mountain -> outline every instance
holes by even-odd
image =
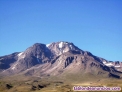
[[[62,76],[70,74],[73,75],[77,76],[78,75],[84,75],[88,74],[96,76],[105,77],[111,77],[118,78],[122,78],[122,62],[118,61],[114,62],[112,61],[108,61],[102,58],[98,57],[87,51],[84,51],[80,49],[72,43],[68,42],[61,41],[59,42],[54,42],[50,44],[44,45],[46,44],[37,43],[30,47],[25,50],[26,51],[21,52],[17,52],[9,55],[3,56],[0,57],[0,77],[14,75],[19,74],[27,76],[34,76],[38,77],[51,76]]]

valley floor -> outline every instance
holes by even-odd
[[[16,79],[17,78],[13,79],[11,76],[10,78],[6,78],[0,79],[0,92],[78,92],[80,91],[75,91],[73,90],[73,86],[98,86],[115,87],[121,87],[122,89],[122,79],[114,79],[110,78],[102,79],[98,79],[86,81],[85,79],[85,81],[81,80],[77,81],[73,80],[74,81],[69,80],[71,81],[67,80],[67,81],[62,79],[54,78],[28,78],[22,79],[24,80]],[[122,90],[120,91],[105,91],[108,92],[122,92]],[[89,91],[81,91],[84,92],[91,92]],[[95,91],[98,92],[104,92],[102,91]]]

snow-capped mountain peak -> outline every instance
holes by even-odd
[[[76,51],[80,50],[80,49],[76,47],[73,43],[62,41],[58,42],[56,42],[49,44],[46,45],[47,47],[48,48],[52,51],[54,55],[58,55],[57,56],[62,54],[71,50],[75,50]]]
[[[66,44],[70,44],[71,43],[61,41],[59,44],[59,48],[63,48]]]

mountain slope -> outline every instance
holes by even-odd
[[[32,67],[33,66],[38,65],[36,64],[41,64],[45,62],[48,62],[50,57],[51,52],[46,48],[46,45],[37,43],[27,49],[23,52],[21,52],[15,55],[16,59],[17,60],[13,60],[14,63],[10,66],[12,67],[8,67],[8,69],[3,71],[2,73],[4,74],[5,73],[6,75],[18,73]],[[12,55],[11,58],[13,57]]]

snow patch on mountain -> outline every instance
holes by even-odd
[[[71,50],[73,48],[71,44],[70,47]]]
[[[59,44],[59,48],[62,48],[63,46],[63,42],[60,42]]]
[[[113,64],[111,63],[105,63],[106,66],[113,66]]]
[[[18,57],[22,55],[24,53],[22,52],[18,54]]]
[[[25,56],[24,52],[22,52],[17,55],[19,59],[24,58],[25,58]]]
[[[25,58],[25,56],[24,52],[22,52],[17,55],[18,56],[18,60],[16,62],[11,68],[13,71],[15,69],[19,62],[19,60]]]
[[[48,44],[46,44],[46,47],[49,47],[52,43]]]
[[[108,63],[104,61],[103,64],[104,64]]]

